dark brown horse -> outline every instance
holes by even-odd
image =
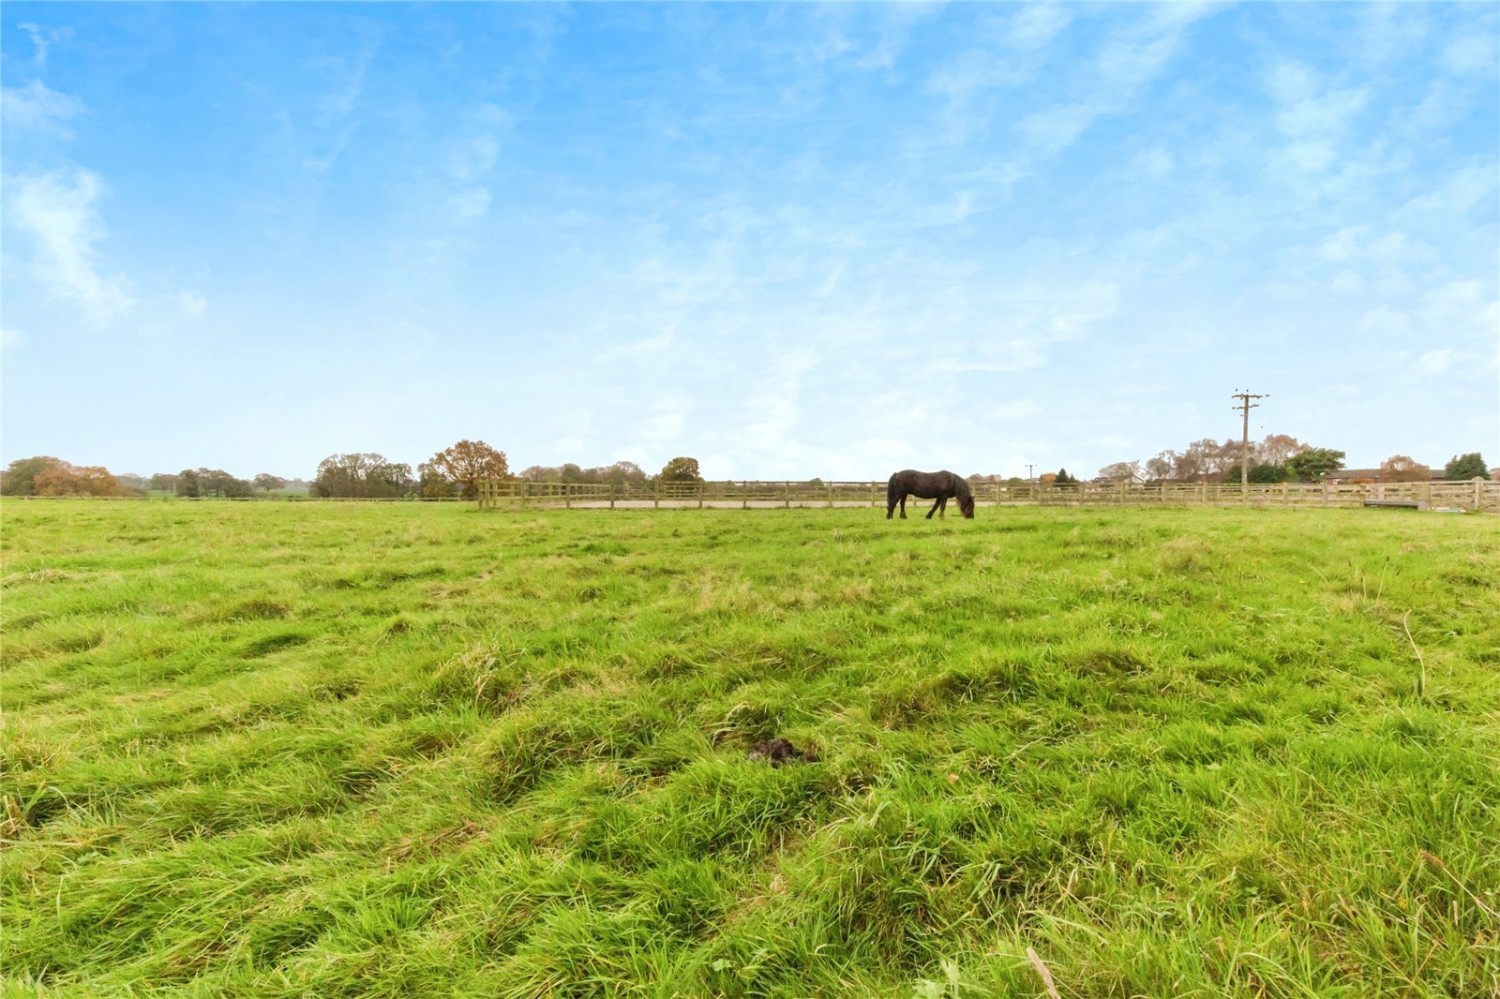
[[[913,496],[923,499],[934,499],[935,503],[926,516],[930,520],[934,513],[944,516],[947,499],[956,498],[963,517],[972,520],[974,513],[974,500],[968,483],[962,478],[947,470],[931,473],[907,469],[895,473],[889,478],[887,496],[888,504],[887,519],[891,519],[896,506],[900,504],[902,520],[906,518],[905,503],[907,496]]]

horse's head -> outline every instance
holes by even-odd
[[[958,497],[958,502],[962,516],[966,519],[973,519],[975,505],[974,500],[972,495],[963,495]]]

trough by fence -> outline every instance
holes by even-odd
[[[1141,505],[1185,505],[1317,508],[1376,506],[1414,506],[1419,509],[1500,512],[1500,482],[1476,479],[1460,482],[1252,484],[1242,489],[1239,483],[1144,483],[1043,485],[1035,484],[980,483],[972,487],[978,505],[1136,506]],[[480,481],[478,503],[480,509],[517,508],[711,508],[882,507],[885,503],[885,481],[811,482],[774,481],[666,482],[635,487],[619,484],[532,482],[522,480]],[[908,499],[908,514],[925,516],[926,502]]]

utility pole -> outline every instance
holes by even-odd
[[[1251,400],[1269,397],[1269,394],[1254,394],[1247,391],[1237,390],[1231,397],[1240,400],[1238,404],[1232,408],[1241,410],[1243,414],[1241,472],[1242,497],[1246,494],[1248,485],[1248,458],[1249,454],[1248,427],[1249,409],[1258,407],[1258,403],[1251,402]]]
[[[1027,463],[1028,475],[1028,482],[1032,477],[1032,471],[1034,467],[1034,463]]]

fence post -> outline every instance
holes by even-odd
[[[784,481],[784,508],[790,509],[791,489],[790,481]]]
[[[1480,512],[1482,505],[1484,479],[1477,476],[1473,478],[1473,509],[1475,513]]]
[[[653,509],[659,509],[660,505],[660,496],[662,483],[659,479],[653,486]]]
[[[704,505],[704,497],[706,489],[706,482],[701,482],[696,484],[696,490],[698,494],[698,509],[703,509]]]

